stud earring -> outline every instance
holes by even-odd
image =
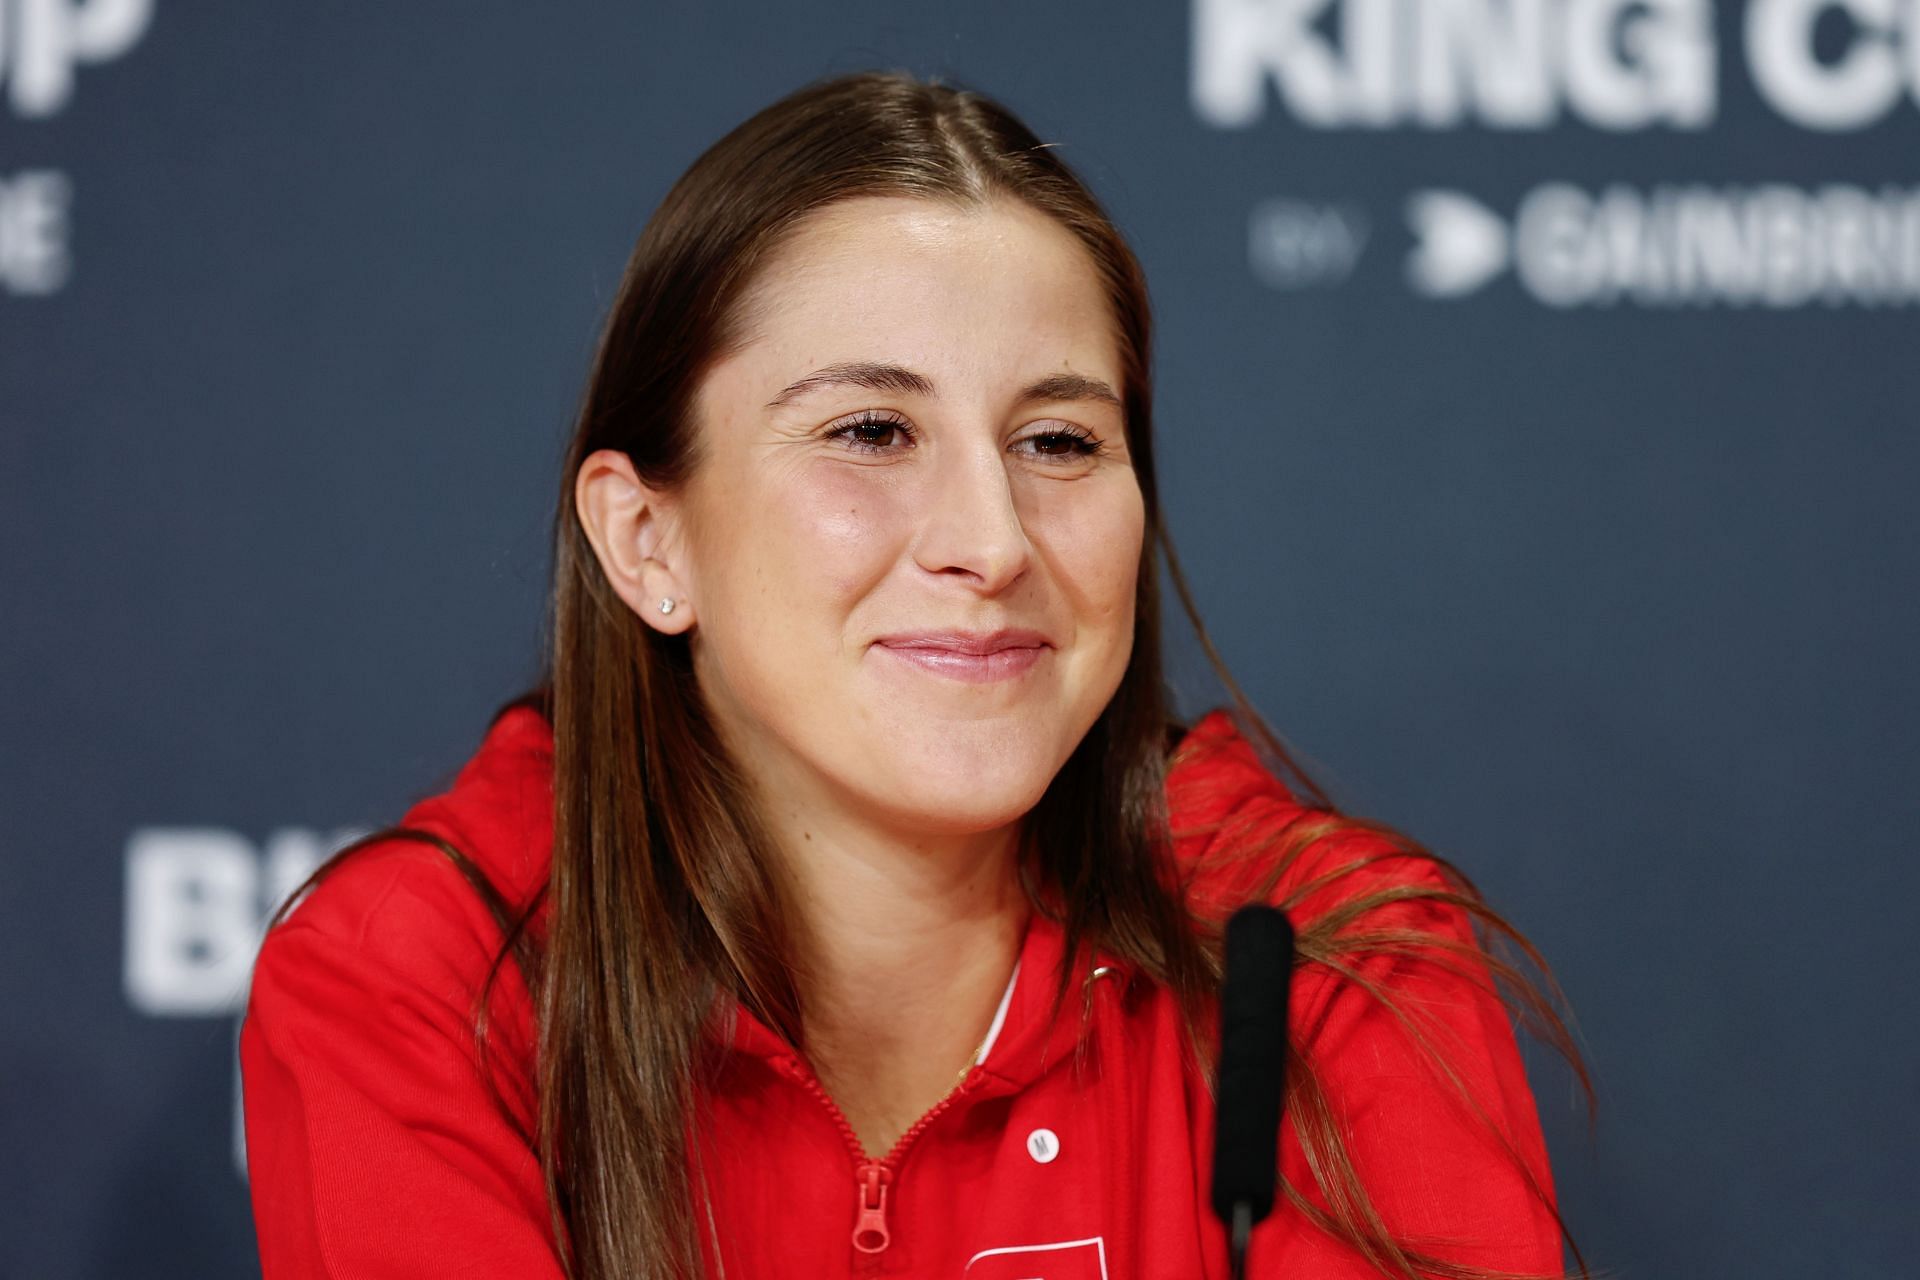
[[[658,606],[659,610],[663,615],[670,614],[674,611],[677,603],[673,598],[662,598]]]

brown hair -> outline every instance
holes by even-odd
[[[1068,945],[1054,1012],[1094,946],[1132,962],[1171,991],[1184,1011],[1198,1070],[1219,975],[1218,922],[1193,916],[1169,869],[1165,784],[1170,748],[1180,740],[1161,666],[1158,556],[1252,739],[1307,804],[1306,818],[1281,831],[1266,890],[1307,850],[1343,833],[1370,835],[1376,852],[1335,869],[1336,879],[1386,855],[1429,859],[1448,888],[1400,885],[1363,894],[1298,930],[1298,961],[1348,975],[1395,1011],[1412,1036],[1442,1061],[1416,1023],[1354,968],[1367,955],[1422,953],[1470,978],[1483,960],[1527,1023],[1573,1063],[1592,1107],[1590,1081],[1553,1002],[1565,1003],[1540,957],[1450,864],[1393,832],[1337,813],[1247,701],[1206,636],[1160,517],[1152,452],[1149,307],[1140,265],[1095,198],[1059,158],[1006,109],[973,91],[875,72],[817,82],[761,111],[715,144],[677,181],[639,237],[602,336],[562,474],[543,682],[514,703],[538,706],[554,728],[554,842],[550,880],[528,902],[508,903],[464,853],[427,832],[391,827],[357,841],[317,870],[309,885],[352,850],[392,837],[438,844],[487,901],[504,935],[486,985],[512,955],[537,1003],[537,1146],[549,1194],[557,1252],[577,1280],[664,1280],[700,1271],[689,1121],[709,1059],[707,1019],[732,996],[799,1045],[801,997],[788,964],[789,920],[744,780],[722,748],[695,682],[687,636],[666,636],[643,623],[610,587],[572,506],[573,477],[595,449],[621,450],[651,486],[680,486],[701,462],[693,398],[705,370],[738,339],[739,303],[757,268],[810,213],[851,196],[888,194],[971,204],[1018,199],[1055,219],[1082,243],[1108,295],[1122,364],[1127,442],[1147,512],[1131,661],[1114,696],[1028,816],[1022,838],[1021,882],[1036,909],[1058,914]],[[1488,1280],[1498,1274],[1448,1263],[1391,1238],[1360,1184],[1310,1062],[1293,1049],[1286,1104],[1331,1215],[1284,1187],[1295,1207],[1396,1275]],[[1551,1000],[1517,966],[1483,948],[1417,930],[1364,928],[1373,909],[1412,897],[1436,898],[1467,911],[1480,937],[1511,940],[1543,974]],[[486,1055],[486,993],[476,1011],[476,1041]],[[1551,1203],[1517,1153],[1513,1157],[1544,1202]]]

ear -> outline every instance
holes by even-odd
[[[689,588],[691,580],[680,535],[682,508],[677,496],[651,487],[639,479],[630,458],[616,449],[597,450],[584,460],[574,480],[575,510],[610,586],[646,623],[665,634],[679,634],[691,629],[696,619]],[[674,602],[671,614],[662,612],[659,605],[668,598]]]

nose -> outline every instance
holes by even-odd
[[[1008,468],[991,436],[985,441],[949,448],[929,474],[922,519],[914,548],[915,561],[928,572],[963,575],[983,594],[996,594],[1022,577],[1034,554],[1020,515]]]

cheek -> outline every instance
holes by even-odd
[[[1115,483],[1098,494],[1065,492],[1044,496],[1037,505],[1035,525],[1056,571],[1056,579],[1070,596],[1078,623],[1087,629],[1114,629],[1117,641],[1130,634],[1144,533],[1144,505],[1137,486],[1129,477],[1115,477]]]
[[[776,490],[760,495],[755,504],[756,543],[774,550],[776,580],[767,586],[779,593],[804,592],[808,608],[857,600],[884,574],[893,560],[908,506],[897,489],[876,471],[823,463],[798,467]]]

